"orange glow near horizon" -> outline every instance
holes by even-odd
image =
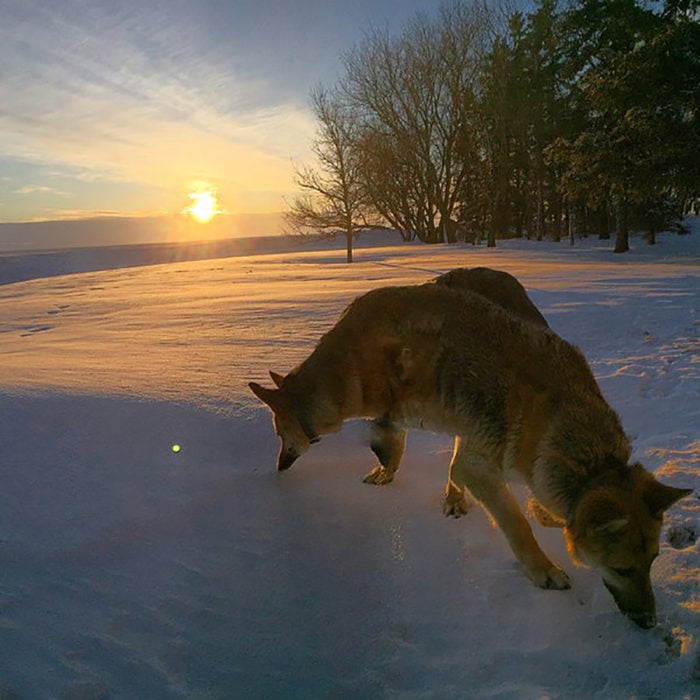
[[[205,191],[189,193],[189,197],[192,202],[190,206],[185,210],[196,222],[204,224],[209,223],[216,215],[222,213],[219,207],[218,199],[215,191],[209,190]]]

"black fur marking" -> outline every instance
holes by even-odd
[[[382,443],[374,441],[370,443],[370,447],[379,460],[382,465],[386,468],[389,462],[390,458],[390,454],[389,452]]]

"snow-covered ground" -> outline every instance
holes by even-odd
[[[491,698],[495,699],[688,698],[700,697],[700,433],[700,318],[700,222],[690,237],[663,236],[653,249],[638,242],[631,253],[618,257],[592,238],[577,245],[511,242],[497,248],[400,246],[360,248],[351,267],[342,262],[342,249],[304,250],[41,278],[0,288],[0,698],[207,698]],[[284,474],[274,472],[277,444],[268,413],[245,387],[249,380],[268,382],[267,369],[285,372],[305,357],[352,297],[379,285],[423,282],[455,266],[494,266],[517,275],[557,332],[580,346],[633,441],[635,456],[665,482],[697,490],[669,511],[653,576],[660,622],[651,632],[638,628],[619,613],[597,574],[569,562],[560,532],[534,526],[539,541],[574,579],[571,591],[543,591],[529,584],[500,534],[477,507],[459,521],[443,518],[440,505],[451,445],[449,437],[413,431],[397,482],[381,489],[360,481],[374,464],[362,421],[324,439]]]

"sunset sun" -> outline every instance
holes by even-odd
[[[214,216],[220,213],[218,201],[215,191],[198,192],[190,193],[189,198],[193,201],[186,211],[198,222],[203,224],[211,221]]]

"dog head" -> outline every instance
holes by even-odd
[[[617,472],[609,477],[583,492],[565,529],[568,549],[573,559],[601,570],[604,583],[613,596],[619,609],[639,626],[649,628],[656,624],[655,601],[650,579],[651,566],[659,551],[659,539],[664,511],[681,498],[689,494],[693,490],[673,488],[660,483],[639,464]]]
[[[313,428],[307,417],[308,412],[302,408],[287,385],[286,378],[276,373],[271,371],[270,375],[277,388],[269,389],[255,382],[250,382],[249,387],[257,397],[269,407],[273,414],[273,421],[275,432],[279,436],[281,444],[277,467],[280,471],[288,469],[303,454],[309,449],[310,445],[320,440],[319,435]]]

